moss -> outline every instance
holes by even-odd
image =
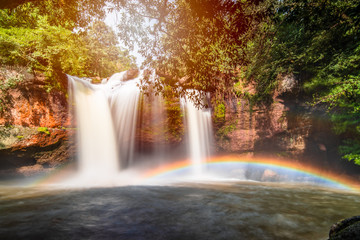
[[[240,81],[235,84],[234,85],[233,89],[235,93],[237,96],[241,96],[243,94],[244,90],[242,85]]]
[[[50,133],[47,127],[38,127],[37,130],[38,132],[42,132],[48,134],[46,135],[50,135]]]
[[[214,120],[216,124],[220,124],[224,123],[225,119],[225,115],[226,109],[224,104],[223,103],[219,103],[215,105],[214,112]]]
[[[279,151],[276,155],[281,158],[285,158],[290,157],[290,154],[288,152],[282,151],[280,153]]]
[[[178,102],[168,102],[170,103],[166,103],[167,107],[166,109],[167,113],[167,120],[166,118],[167,127],[166,131],[167,133],[166,137],[168,141],[169,135],[173,138],[179,141],[181,140],[184,133],[183,118],[183,114],[181,110],[181,108]]]
[[[229,139],[228,134],[229,134],[235,130],[236,128],[236,124],[237,126],[238,121],[237,121],[233,123],[228,125],[223,126],[219,129],[218,130],[216,133],[217,137],[221,140],[227,140]]]

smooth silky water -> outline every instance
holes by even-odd
[[[158,239],[268,239],[326,239],[330,226],[338,220],[359,213],[360,196],[354,193],[339,191],[307,185],[292,185],[268,183],[232,182],[219,182],[217,183],[187,183],[168,186],[129,186],[108,188],[63,189],[25,188],[0,188],[0,207],[1,211],[0,220],[0,233],[1,239]]]
[[[136,164],[134,144],[135,126],[137,115],[137,104],[140,94],[136,86],[138,79],[123,81],[124,73],[118,73],[99,86],[82,79],[70,77],[71,94],[70,99],[74,101],[77,130],[78,162],[73,174],[64,174],[65,170],[44,177],[23,182],[0,183],[0,239],[142,239],[146,240],[181,239],[326,239],[331,225],[338,220],[359,214],[360,199],[358,183],[308,166],[300,166],[272,159],[248,159],[238,156],[209,157],[209,145],[212,141],[210,114],[209,110],[196,109],[188,99],[184,103],[184,121],[187,128],[186,160],[171,159],[172,152],[168,153],[169,162],[160,161],[142,166]],[[271,183],[266,182],[266,177],[270,177]]]

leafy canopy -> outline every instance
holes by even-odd
[[[118,72],[134,66],[134,59],[128,56],[128,52],[124,51],[118,47],[118,41],[116,35],[111,28],[99,20],[105,11],[97,9],[98,4],[90,5],[91,1],[84,5],[87,1],[43,0],[45,1],[30,2],[20,5],[13,9],[4,9],[0,10],[0,63],[4,65],[16,65],[25,66],[31,71],[38,71],[43,72],[53,85],[58,86],[59,74],[64,73],[80,76],[96,76],[105,77],[115,72]],[[90,17],[90,13],[95,15]]]
[[[119,34],[126,45],[132,48],[136,44],[145,58],[145,65],[157,70],[158,77],[154,84],[157,91],[162,91],[166,86],[170,86],[180,94],[192,94],[186,89],[196,89],[200,91],[200,97],[193,96],[199,103],[205,92],[216,92],[223,94],[231,90],[238,77],[239,66],[245,64],[244,49],[248,41],[257,29],[267,10],[267,5],[258,1],[243,1],[219,0],[215,1],[203,0],[194,1],[184,0],[177,0],[173,1],[159,0],[153,1],[133,0],[119,6],[121,15],[119,27]],[[143,86],[146,90],[146,85],[151,83],[146,80]]]

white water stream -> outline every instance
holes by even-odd
[[[75,112],[77,131],[79,172],[77,180],[81,184],[89,183],[95,185],[112,185],[116,184],[120,170],[126,167],[132,162],[134,150],[134,139],[136,123],[137,104],[140,91],[137,86],[138,79],[134,79],[129,81],[123,82],[125,72],[115,74],[107,81],[105,81],[101,84],[92,84],[87,80],[69,76],[70,88]]]
[[[133,165],[135,149],[135,138],[137,122],[138,104],[140,93],[139,89],[137,85],[140,77],[127,81],[123,81],[127,72],[121,72],[113,75],[109,80],[105,80],[100,84],[93,84],[86,80],[69,76],[70,88],[76,117],[79,167],[79,176],[92,182],[99,183],[115,182],[121,169],[129,168]],[[191,101],[187,100],[183,102],[185,112],[188,137],[187,138],[188,154],[192,163],[192,174],[196,177],[200,177],[204,172],[204,166],[209,155],[209,148],[212,136],[211,115],[210,110],[203,110],[196,108]],[[151,107],[163,107],[163,104],[158,104],[154,102]],[[159,119],[167,116],[157,116]]]
[[[210,156],[210,145],[212,141],[212,130],[211,113],[209,109],[200,109],[195,106],[192,101],[187,98],[183,102],[185,110],[185,113],[188,130],[187,129],[188,137],[188,150],[192,164],[192,171],[194,177],[200,178],[204,175],[206,170],[205,165],[207,160]]]
[[[138,79],[134,79],[129,81],[123,82],[123,73],[112,75],[107,84],[110,88],[109,98],[110,102],[112,116],[114,123],[118,149],[120,156],[121,167],[123,168],[131,165],[134,159],[134,149],[136,126],[137,122],[138,102],[140,91],[138,87],[137,88]]]
[[[73,92],[72,96],[75,103],[75,111],[77,130],[78,158],[79,162],[79,174],[84,178],[88,178],[94,181],[112,178],[118,171],[120,167],[118,159],[118,154],[115,133],[110,108],[108,102],[108,97],[102,86],[93,85],[86,81],[78,78],[69,77]]]

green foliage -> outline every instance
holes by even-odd
[[[216,135],[221,141],[228,140],[229,140],[228,134],[235,130],[238,122],[236,121],[233,123],[232,123],[225,125],[221,127],[216,131]]]
[[[104,77],[112,75],[113,73],[136,67],[134,63],[134,59],[128,56],[128,51],[123,51],[117,46],[118,42],[117,38],[115,34],[112,29],[103,22],[98,21],[93,23],[87,31],[83,35],[84,43],[87,50],[87,64],[88,68],[86,69],[88,75]]]
[[[18,65],[25,66],[32,72],[36,71],[44,73],[49,81],[49,90],[53,87],[59,87],[59,76],[63,73],[80,76],[94,76],[105,77],[117,72],[127,69],[134,66],[134,60],[128,56],[127,52],[120,49],[117,45],[117,40],[116,36],[112,30],[102,22],[93,20],[84,23],[84,13],[78,12],[84,8],[77,4],[82,1],[69,1],[65,6],[62,0],[56,1],[45,0],[45,1],[34,2],[23,4],[12,10],[6,9],[0,11],[0,64],[5,65]],[[81,26],[84,28],[74,29]],[[101,11],[97,12],[101,15]]]
[[[167,117],[166,121],[167,129],[166,129],[168,134],[174,138],[179,141],[181,140],[184,134],[183,115],[180,106],[179,102],[167,102],[165,106],[166,106]]]
[[[26,66],[31,70],[37,70],[45,73],[46,76],[50,78],[54,77],[56,71],[65,71],[71,74],[76,74],[83,75],[82,71],[86,64],[86,59],[80,57],[85,54],[86,49],[81,48],[81,42],[75,37],[71,31],[63,28],[49,25],[45,18],[39,23],[38,29],[20,28],[0,29],[0,45],[5,47],[1,49],[1,63],[9,65],[22,65]],[[9,44],[3,44],[4,42],[13,44],[10,48],[13,51],[7,51],[9,48]]]
[[[107,1],[108,0],[98,0],[94,1],[90,0],[40,0],[42,1],[34,0],[12,0],[11,3],[5,4],[5,6],[0,5],[3,9],[0,12],[0,26],[16,27],[14,28],[23,27],[36,28],[37,24],[38,18],[42,16],[46,16],[50,24],[50,25],[63,27],[69,30],[73,30],[75,28],[86,28],[93,19],[102,19],[105,15],[105,11],[104,7]]]
[[[47,127],[38,127],[37,130],[39,132],[46,133],[44,134],[50,135],[50,133]]]
[[[360,165],[360,143],[359,139],[354,141],[355,140],[351,140],[347,139],[349,140],[345,140],[343,145],[339,147],[340,153],[344,154],[343,155],[343,158],[349,161],[353,161],[356,164]]]
[[[214,110],[214,119],[216,123],[221,123],[225,121],[225,115],[226,109],[224,104],[222,103],[217,103],[219,104],[215,105]]]
[[[246,67],[246,78],[253,79],[257,87],[257,94],[265,96],[278,86],[277,77],[281,74],[293,74],[306,93],[314,96],[313,105],[320,104],[326,104],[329,108],[329,113],[334,124],[334,130],[343,140],[343,145],[338,149],[346,159],[359,163],[358,157],[360,145],[359,118],[360,104],[360,17],[358,13],[360,9],[360,0],[342,1],[338,0],[334,1],[314,0],[308,1],[287,0],[279,2],[274,1],[274,9],[271,19],[271,27],[267,30],[259,33],[250,44],[248,49],[249,55],[252,59]]]
[[[17,136],[16,137],[20,140],[22,140],[24,137],[25,136],[19,135]]]
[[[125,10],[119,25],[120,35],[125,43],[132,48],[136,43],[146,59],[145,64],[157,70],[158,75],[165,78],[166,82],[159,78],[155,80],[162,83],[155,85],[161,92],[164,84],[172,87],[182,95],[189,94],[186,89],[198,89],[199,93],[190,97],[198,104],[207,92],[226,94],[232,94],[232,86],[238,79],[238,69],[246,60],[244,50],[248,40],[252,38],[255,31],[267,9],[265,1],[239,1],[223,0],[212,1],[206,0],[194,1],[184,0],[168,1],[159,0],[155,1],[130,1],[122,6]],[[145,84],[151,84],[148,80]]]
[[[166,131],[168,136],[170,136],[177,141],[181,141],[182,138],[184,134],[183,112],[180,106],[180,101],[179,97],[176,92],[171,87],[167,86],[168,87],[165,87],[162,95],[164,102],[166,113],[166,127],[167,125]]]

